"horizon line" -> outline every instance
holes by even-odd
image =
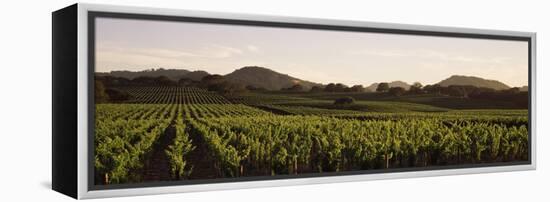
[[[200,71],[208,73],[210,75],[219,75],[224,76],[230,74],[230,73],[224,74],[214,73],[199,69],[174,68],[157,67],[159,68],[149,68],[138,70],[133,70],[115,69],[108,72],[100,72],[96,71],[93,73],[110,73],[119,71],[136,72],[143,72],[149,70],[157,70],[161,69],[166,70],[183,70],[191,72],[195,72]],[[451,75],[443,79],[436,83],[428,84],[423,84],[420,82],[423,86],[428,85],[434,85],[444,80],[455,76],[474,77],[490,81],[496,81],[501,83],[511,88],[518,87],[522,87],[529,86],[529,84],[524,84],[520,86],[515,86],[507,84],[497,79],[492,79],[481,77],[482,76],[471,75],[451,74]],[[327,85],[331,83],[338,84],[342,82],[329,82],[325,84],[324,82],[318,82],[307,80],[293,76],[289,74],[276,71],[270,68],[261,66],[253,65],[246,65],[248,66],[243,66],[239,68],[234,69],[231,73],[235,71],[247,67],[255,67],[267,69],[280,74],[286,75],[290,77],[304,81],[323,85]],[[399,82],[403,82],[409,85],[411,85],[419,81],[412,81],[412,82],[400,80],[393,80],[391,81],[384,81],[374,82],[370,83],[367,87],[374,84],[385,83]],[[360,85],[364,84],[351,84],[353,85],[343,84],[349,86]]]

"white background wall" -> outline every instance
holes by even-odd
[[[328,1],[268,0],[233,0],[229,1],[199,0],[190,1],[182,0],[122,0],[118,1],[96,0],[89,3],[113,3],[127,5],[260,14],[384,22],[524,31],[538,32],[538,75],[537,144],[538,169],[533,171],[391,180],[240,190],[108,199],[104,201],[241,201],[367,201],[510,201],[541,201],[550,199],[550,170],[548,161],[550,129],[548,123],[549,84],[548,57],[550,53],[550,27],[548,22],[550,6],[545,5],[546,1],[507,1],[503,0],[487,1],[472,0],[448,1],[435,0],[371,1],[350,1],[340,0]],[[76,2],[63,0],[47,1],[20,1],[1,1],[0,26],[0,201],[38,200],[53,201],[69,201],[67,197],[50,190],[51,180],[51,12]]]

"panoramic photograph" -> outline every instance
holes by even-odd
[[[293,28],[98,17],[95,21],[94,82],[93,185],[106,185],[177,181],[225,179],[231,180],[332,175],[352,173],[386,172],[515,164],[529,161],[529,45],[527,41],[506,40]]]

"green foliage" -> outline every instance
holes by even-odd
[[[108,184],[113,183],[123,183],[131,181],[139,180],[139,176],[131,176],[130,171],[142,168],[145,155],[151,150],[154,143],[169,125],[171,117],[175,116],[175,106],[167,105],[116,105],[96,105],[95,142],[95,158],[96,178],[102,179],[102,183]]]
[[[383,82],[379,84],[378,85],[376,89],[377,92],[385,92],[389,90],[390,88],[389,84],[384,82]]]
[[[193,168],[192,165],[188,165],[186,158],[196,147],[192,145],[192,141],[191,141],[187,132],[186,127],[181,116],[177,120],[175,125],[176,131],[176,135],[173,144],[169,146],[169,148],[165,151],[170,161],[171,168],[171,172],[172,176],[176,179],[180,179],[188,177],[191,173]]]
[[[152,104],[230,104],[231,102],[226,99],[226,98],[215,92],[205,90],[205,89],[190,87],[162,86],[156,86],[154,87],[121,87],[120,89],[129,93],[134,99],[130,100],[129,103]]]
[[[94,88],[94,92],[95,102],[98,103],[103,103],[108,101],[109,100],[109,96],[106,93],[105,87],[102,81],[95,80]]]
[[[107,184],[135,182],[141,181],[138,171],[142,168],[145,158],[155,143],[168,127],[175,127],[175,139],[165,152],[170,162],[172,176],[176,179],[187,179],[192,173],[193,165],[187,160],[196,146],[191,140],[190,135],[201,137],[208,149],[208,158],[214,160],[214,166],[222,177],[292,174],[406,167],[513,161],[527,160],[528,151],[527,110],[463,110],[435,113],[413,112],[414,106],[422,109],[423,105],[388,102],[372,102],[358,101],[352,105],[365,105],[375,109],[383,108],[385,112],[363,112],[355,110],[337,110],[319,107],[333,104],[328,101],[320,103],[316,100],[311,106],[303,106],[307,99],[272,96],[287,104],[272,106],[290,113],[284,117],[242,104],[194,104],[199,103],[219,103],[218,95],[205,93],[189,88],[172,88],[157,92],[168,102],[173,101],[180,104],[97,104],[95,130],[95,168],[96,178]],[[387,113],[388,109],[408,109],[397,113]],[[185,90],[182,94],[167,95],[172,91]],[[149,103],[163,103],[163,100],[150,100]],[[299,106],[292,106],[292,102],[300,102]]]
[[[403,95],[406,91],[404,88],[400,87],[390,87],[388,91],[390,95],[395,96],[399,96]]]
[[[344,98],[339,98],[334,101],[335,106],[336,105],[348,104],[352,104],[356,101],[351,97],[342,97]]]
[[[217,160],[226,176],[242,176],[239,167],[264,169],[265,173],[278,174],[296,174],[304,171],[299,168],[315,168],[319,172],[344,170],[437,165],[466,163],[523,160],[527,158],[527,131],[523,121],[519,119],[501,119],[509,121],[509,125],[501,124],[494,124],[496,117],[491,118],[482,116],[478,118],[472,117],[468,120],[462,120],[451,115],[445,116],[423,116],[419,115],[395,120],[390,116],[380,114],[378,118],[369,120],[336,118],[317,116],[283,116],[271,115],[244,117],[199,118],[191,122],[191,126],[198,129],[196,132],[203,136],[213,152],[212,157]],[[504,146],[503,142],[512,143]]]

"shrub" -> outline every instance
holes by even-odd
[[[351,97],[342,97],[344,98],[339,98],[334,101],[334,104],[337,105],[349,104],[353,104],[355,100]]]

